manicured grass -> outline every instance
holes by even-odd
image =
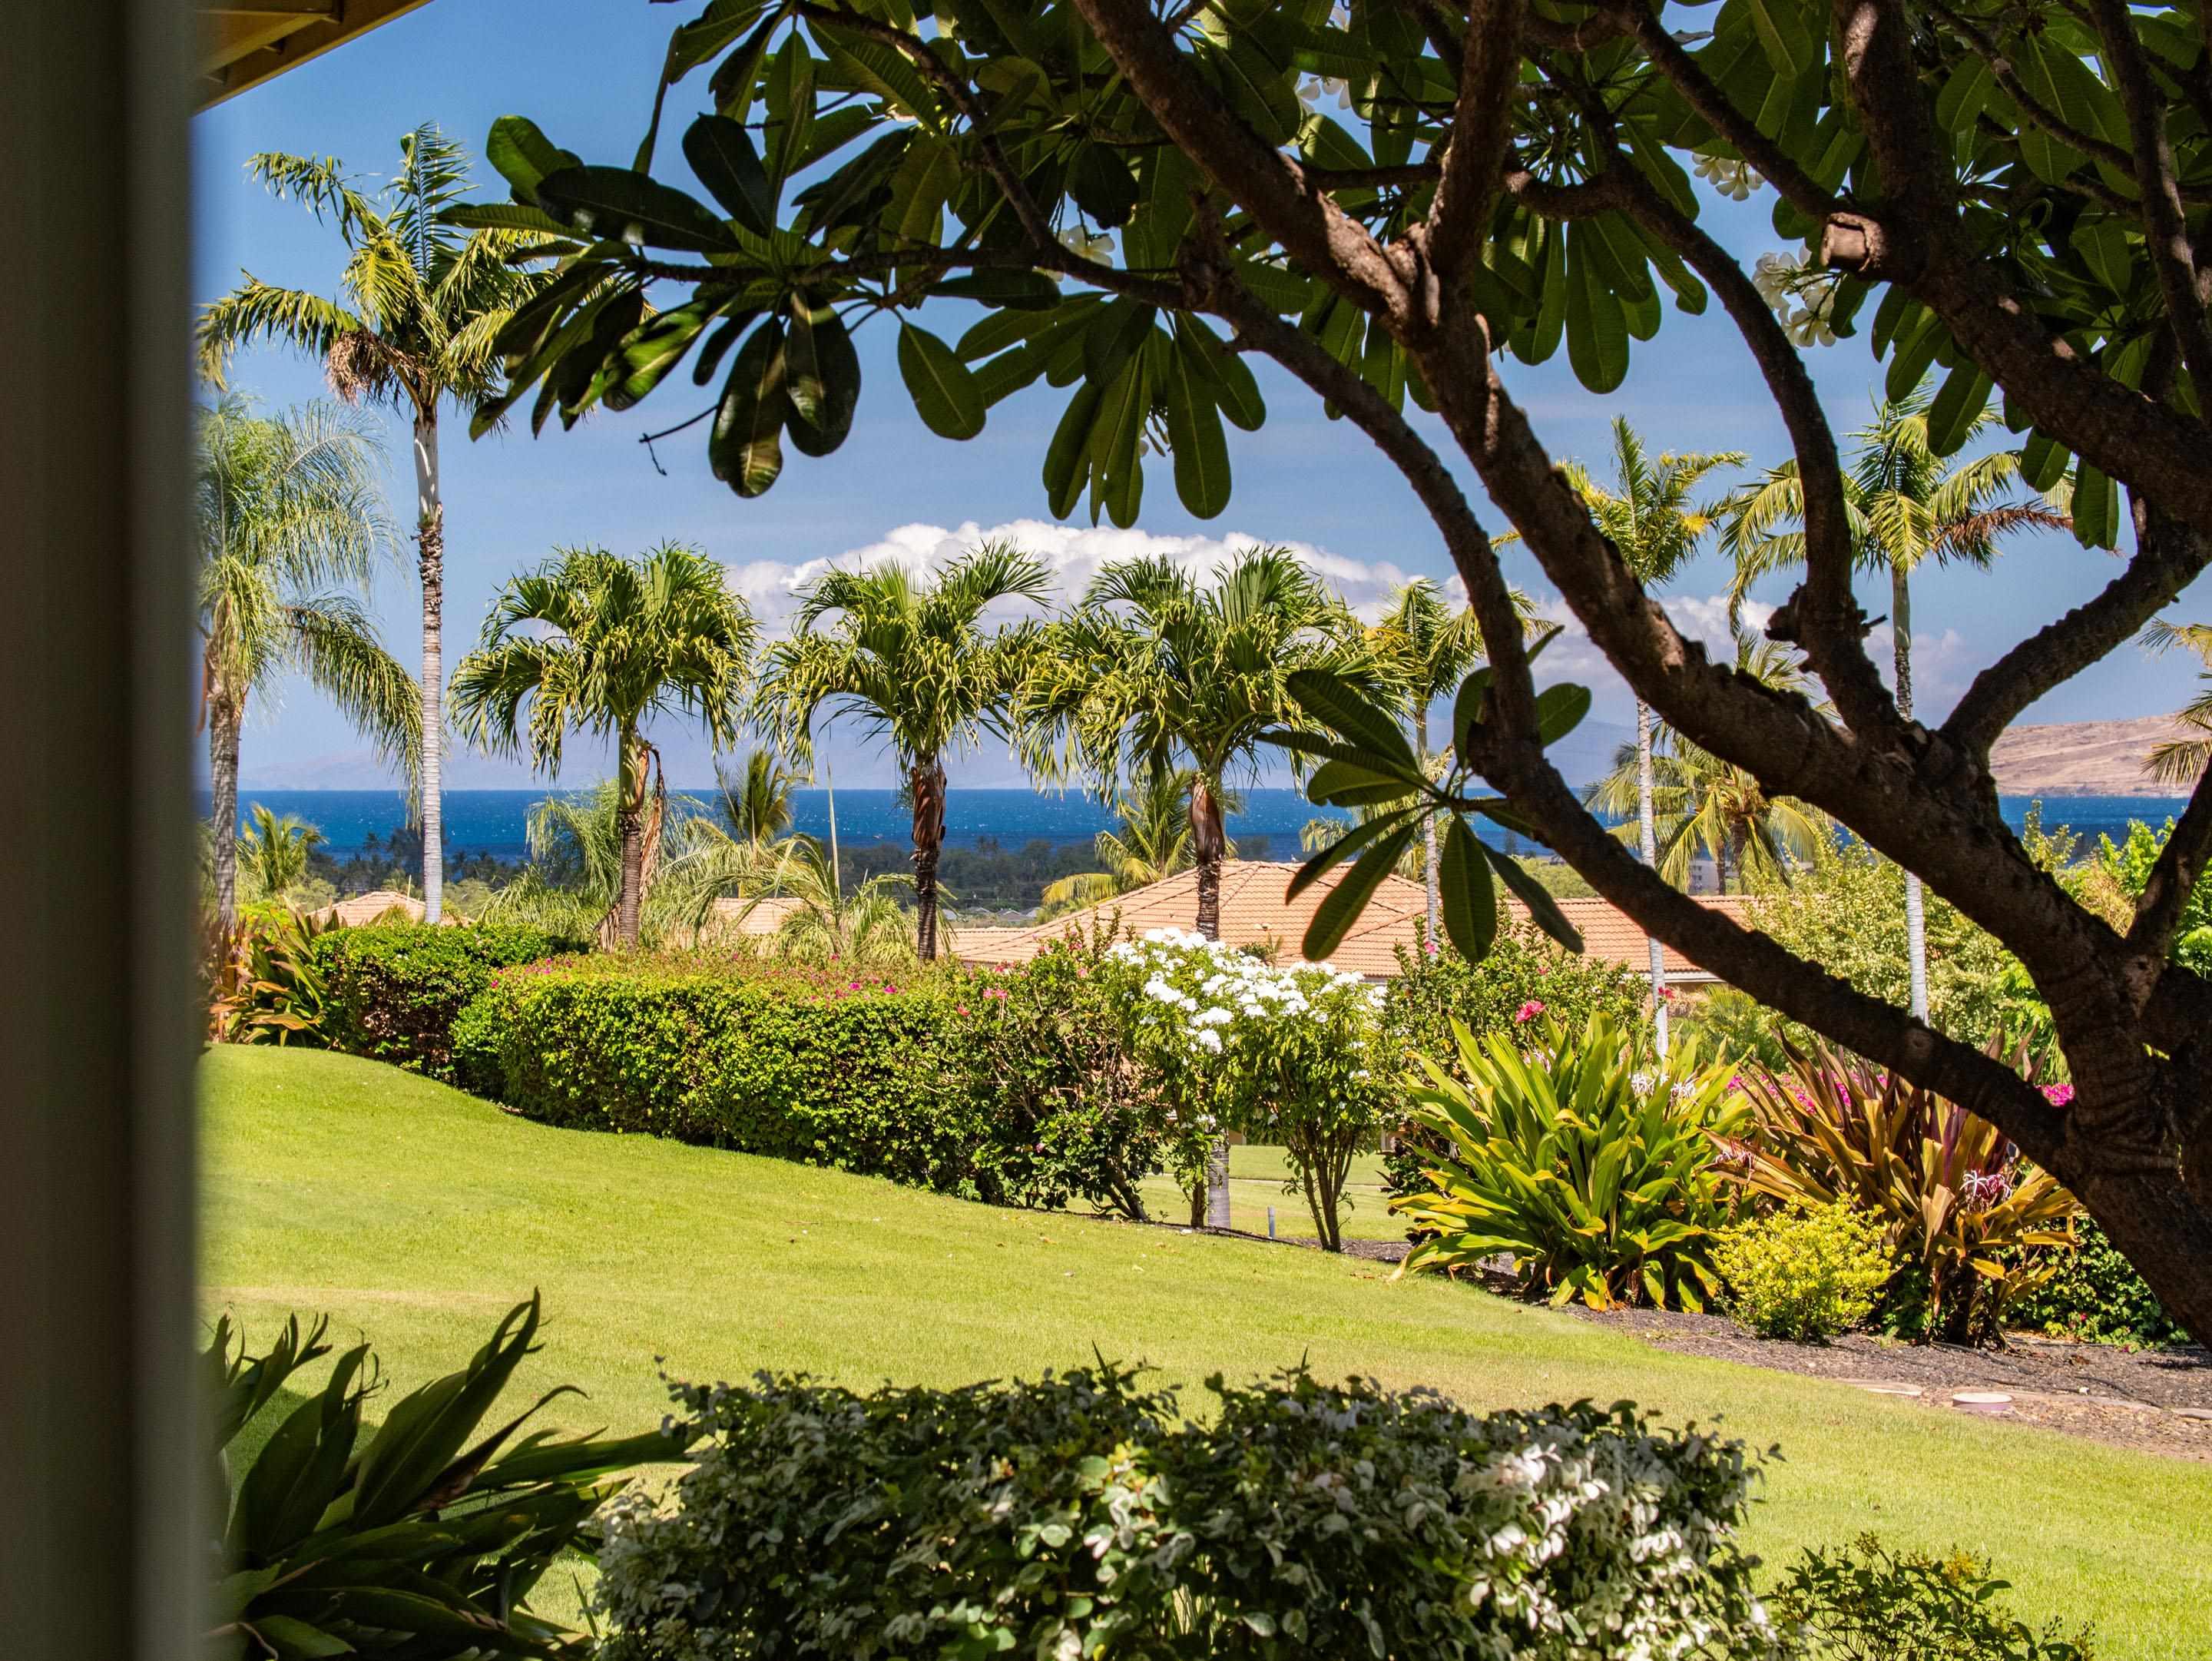
[[[1231,1226],[1261,1237],[1267,1234],[1267,1210],[1274,1208],[1276,1232],[1282,1238],[1313,1238],[1316,1231],[1303,1193],[1281,1147],[1242,1144],[1231,1148]],[[1388,1211],[1380,1157],[1356,1156],[1339,1222],[1344,1239],[1403,1240],[1407,1225]],[[1180,1188],[1164,1173],[1150,1178],[1139,1187],[1146,1211],[1153,1219],[1178,1224],[1188,1220],[1188,1201]]]
[[[2096,1621],[2105,1658],[2201,1658],[2212,1603],[2212,1469],[1931,1410],[1831,1384],[1655,1351],[1620,1335],[1432,1279],[1390,1284],[1376,1267],[1299,1249],[966,1204],[874,1181],[651,1140],[548,1129],[381,1065],[326,1054],[224,1049],[204,1062],[207,1310],[229,1307],[260,1337],[291,1310],[329,1311],[337,1333],[366,1332],[401,1389],[457,1366],[512,1302],[541,1287],[549,1312],[544,1353],[528,1362],[516,1388],[578,1382],[592,1398],[554,1404],[556,1423],[631,1430],[653,1422],[665,1405],[653,1358],[679,1377],[732,1378],[763,1367],[800,1369],[862,1386],[884,1378],[951,1384],[1082,1363],[1093,1353],[1152,1362],[1200,1409],[1207,1372],[1246,1376],[1308,1358],[1317,1372],[1431,1385],[1469,1407],[1622,1396],[1781,1449],[1751,1539],[1771,1559],[1873,1529],[1894,1542],[1986,1553],[2014,1583],[2024,1614]]]

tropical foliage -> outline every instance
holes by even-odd
[[[1800,1054],[1788,1073],[1746,1072],[1741,1081],[1755,1126],[1727,1165],[1731,1181],[1752,1193],[1787,1204],[1847,1202],[1880,1221],[1886,1249],[1900,1272],[1889,1291],[1892,1324],[1955,1343],[1996,1337],[2010,1305],[2056,1274],[2059,1261],[2051,1250],[2071,1250],[2077,1202],[2051,1175],[2030,1166],[1995,1127],[1964,1108],[1869,1064],[1817,1044]]]
[[[1739,1222],[1723,1231],[1713,1255],[1714,1267],[1726,1284],[1730,1313],[1760,1336],[1816,1342],[1853,1329],[1873,1311],[1893,1269],[1881,1222],[1841,1198],[1824,1206],[1801,1202]]]
[[[913,891],[912,877],[888,873],[868,877],[847,891],[836,865],[820,845],[810,838],[794,838],[783,844],[772,864],[759,867],[758,886],[775,897],[747,898],[738,915],[741,920],[761,905],[773,905],[783,914],[773,936],[776,951],[797,962],[881,967],[915,964],[919,958],[910,915],[899,896]]]
[[[1189,770],[1161,768],[1147,770],[1138,788],[1117,794],[1121,822],[1119,830],[1097,832],[1093,846],[1101,870],[1072,874],[1047,885],[1042,895],[1041,921],[1065,911],[1100,904],[1122,893],[1159,882],[1191,866],[1189,802],[1195,776]],[[1224,795],[1224,815],[1238,811],[1233,793]],[[1227,846],[1224,858],[1234,858],[1233,846]]]
[[[951,1389],[886,1384],[865,1395],[801,1377],[762,1373],[749,1385],[672,1385],[678,1423],[696,1456],[665,1500],[623,1500],[610,1519],[596,1606],[607,1634],[604,1661],[717,1661],[733,1655],[1133,1656],[1170,1661],[1258,1661],[1285,1656],[1528,1654],[1530,1633],[1587,1634],[1571,1652],[1598,1661],[1695,1651],[1765,1657],[1775,1641],[1736,1541],[1759,1464],[1740,1444],[1588,1403],[1475,1415],[1429,1392],[1392,1393],[1365,1379],[1325,1384],[1302,1370],[1243,1387],[1207,1380],[1218,1409],[1193,1414],[1131,1370],[1105,1362],[1060,1375]]]
[[[204,308],[198,334],[202,372],[219,387],[235,350],[263,341],[284,344],[319,360],[342,399],[389,404],[410,421],[423,647],[416,742],[410,752],[420,755],[422,881],[428,922],[441,920],[444,869],[442,822],[444,511],[439,456],[439,416],[444,405],[487,398],[500,383],[499,344],[518,307],[548,283],[530,256],[544,249],[542,237],[509,221],[464,231],[454,216],[469,185],[466,152],[428,123],[401,137],[399,169],[375,192],[364,192],[336,159],[264,153],[248,165],[276,198],[303,204],[319,223],[333,224],[345,252],[338,299],[267,283],[247,272],[237,289]]]
[[[506,586],[486,620],[478,647],[457,669],[453,689],[456,720],[486,751],[528,754],[533,768],[558,775],[565,736],[573,729],[612,742],[617,763],[620,882],[605,929],[612,943],[632,948],[639,943],[641,910],[666,811],[658,750],[643,734],[648,721],[681,714],[700,721],[717,751],[733,742],[740,728],[756,630],[750,610],[727,587],[721,567],[691,548],[665,543],[635,561],[596,549],[568,550]]]
[[[1827,1661],[2093,1661],[2099,1652],[2087,1627],[2068,1633],[2056,1616],[2038,1632],[2012,1615],[2003,1594],[2010,1588],[1987,1561],[1957,1548],[1940,1558],[1923,1551],[1892,1548],[1869,1533],[1841,1548],[1808,1548],[1789,1565],[1773,1594],[1772,1612],[1778,1626],[1797,1633],[1812,1654]]]
[[[461,1661],[475,1656],[581,1657],[589,1640],[531,1608],[532,1593],[558,1557],[591,1547],[586,1524],[636,1465],[678,1458],[690,1434],[677,1426],[624,1439],[558,1439],[548,1431],[514,1439],[536,1411],[573,1389],[556,1389],[494,1429],[483,1427],[520,1362],[535,1349],[541,1314],[536,1296],[512,1310],[464,1368],[398,1398],[372,1427],[364,1409],[381,1383],[366,1342],[337,1355],[319,1390],[300,1400],[287,1389],[295,1375],[331,1353],[326,1320],[304,1330],[295,1317],[263,1354],[250,1355],[227,1317],[219,1319],[203,1360],[214,1404],[216,1462],[263,1414],[283,1413],[250,1461],[227,1471],[209,1634],[210,1653],[229,1658],[362,1656],[392,1661]]]
[[[241,916],[228,931],[218,934],[208,958],[212,972],[207,995],[209,1042],[319,1044],[325,1040],[322,1028],[328,989],[313,945],[330,926],[299,911],[256,907]]]
[[[194,484],[202,720],[209,734],[216,927],[227,933],[237,916],[235,830],[241,728],[254,700],[270,695],[282,673],[301,672],[392,763],[412,773],[420,752],[420,706],[412,680],[385,649],[360,598],[391,546],[379,487],[377,447],[369,432],[328,405],[313,405],[283,416],[259,417],[241,399],[226,399],[199,417]]]
[[[239,867],[252,898],[280,897],[303,881],[307,871],[310,851],[325,840],[319,830],[289,813],[280,816],[258,802],[250,809],[248,827],[237,837]]]
[[[1509,1254],[1527,1290],[1557,1305],[1577,1299],[1601,1311],[1626,1304],[1701,1310],[1721,1289],[1711,1260],[1716,1233],[1728,1222],[1732,1200],[1714,1165],[1714,1141],[1738,1133],[1748,1115],[1729,1088],[1729,1066],[1703,1063],[1694,1043],[1677,1043],[1663,1059],[1602,1013],[1577,1031],[1543,1017],[1534,1032],[1474,1034],[1460,1025],[1456,1074],[1420,1057],[1425,1084],[1413,1092],[1415,1122],[1443,1146],[1426,1175],[1428,1189],[1396,1196],[1390,1206],[1423,1234],[1399,1269],[1476,1268],[1490,1258]]]
[[[1048,596],[1048,575],[1039,560],[1003,543],[972,549],[925,581],[891,562],[860,572],[832,571],[805,591],[793,636],[772,646],[763,665],[759,703],[788,755],[811,757],[815,721],[848,715],[892,751],[911,799],[916,954],[926,962],[939,955],[939,865],[945,830],[945,764],[989,734],[1005,736],[1016,687],[1030,660],[1037,634],[1029,624],[986,630],[983,614],[1000,601],[1043,602]]]
[[[1227,856],[1224,795],[1238,771],[1253,771],[1263,732],[1300,715],[1291,680],[1302,669],[1322,669],[1372,679],[1366,651],[1350,613],[1287,549],[1250,548],[1236,554],[1211,585],[1164,557],[1146,557],[1109,563],[1097,574],[1073,613],[1052,625],[1022,687],[1016,709],[1021,752],[1032,769],[1048,779],[1084,775],[1103,789],[1118,778],[1188,773],[1188,855],[1197,872],[1196,929],[1210,938],[1218,935],[1221,864]]]
[[[2175,719],[2191,732],[2182,737],[2160,743],[2148,757],[2147,770],[2159,782],[2179,788],[2191,787],[2212,763],[2212,624],[2173,624],[2156,618],[2145,630],[2145,643],[2154,652],[2162,653],[2179,648],[2193,652],[2208,666],[2199,678],[2208,687],[2179,712]]]

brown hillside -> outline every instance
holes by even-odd
[[[2170,715],[2124,720],[2013,727],[2000,737],[1991,750],[1991,768],[2001,794],[2010,795],[2065,796],[2070,795],[2162,796],[2173,794],[2173,788],[2154,782],[2144,770],[2144,760],[2154,745],[2182,734],[2183,727]]]

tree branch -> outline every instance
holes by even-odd
[[[2124,149],[2072,125],[2030,92],[1992,38],[1977,28],[1970,20],[1936,0],[1929,0],[1929,9],[1965,41],[1971,52],[1990,69],[1993,79],[2033,125],[2074,149],[2129,177],[2135,173],[2135,159]]]
[[[1665,201],[1638,171],[1617,161],[1605,177],[1617,180],[1621,204],[1632,218],[1669,246],[1714,289],[1757,362],[1791,438],[1803,495],[1808,577],[1786,611],[1790,636],[1802,645],[1847,725],[1869,739],[1896,733],[1900,722],[1893,699],[1864,648],[1865,617],[1852,592],[1856,549],[1848,518],[1837,444],[1802,356],[1736,260],[1705,231]]]
[[[1978,674],[1941,729],[1944,736],[1972,757],[1984,757],[2001,733],[2034,701],[2098,662],[2135,635],[2212,563],[2212,536],[2149,510],[2137,495],[2136,551],[2124,569],[2093,598],[2018,643]]]
[[[2162,117],[2161,103],[2132,27],[2130,10],[2124,0],[2094,0],[2100,30],[2129,125],[2133,155],[2124,154],[2119,167],[2131,171],[2137,183],[2147,249],[2185,366],[2202,398],[2212,386],[2212,330],[2208,328],[2195,252],[2187,229],[2173,154]]]
[[[1443,149],[1439,181],[1425,226],[1426,257],[1438,280],[1441,304],[1456,300],[1468,265],[1479,259],[1512,134],[1511,88],[1518,82],[1522,58],[1521,31],[1527,0],[1472,0],[1468,26],[1463,32],[1463,55],[1453,120]]]

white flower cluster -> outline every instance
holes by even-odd
[[[1798,345],[1832,345],[1837,338],[1831,326],[1831,313],[1838,289],[1833,275],[1820,270],[1809,245],[1796,256],[1771,252],[1762,254],[1755,263],[1753,284],[1782,323],[1792,340]]]
[[[1697,176],[1706,179],[1723,194],[1739,201],[1746,199],[1764,183],[1763,178],[1747,162],[1702,155],[1695,169]]]
[[[1109,959],[1145,977],[1140,995],[1154,1007],[1139,1018],[1155,1029],[1171,1023],[1179,1028],[1189,1050],[1218,1056],[1241,1028],[1323,1019],[1346,1011],[1368,1016],[1379,1013],[1385,996],[1382,989],[1326,964],[1277,966],[1193,931],[1164,928],[1148,931],[1139,940],[1118,942],[1108,951]]]

